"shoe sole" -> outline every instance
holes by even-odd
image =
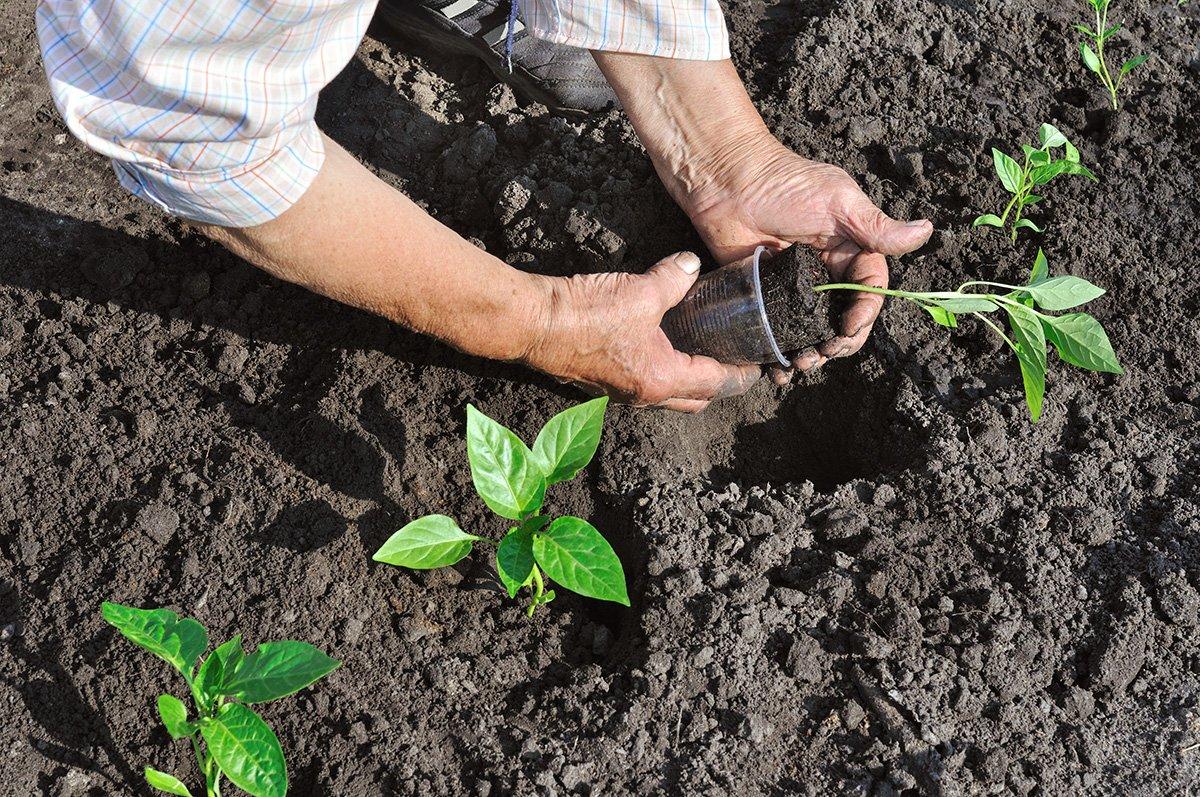
[[[539,103],[560,114],[571,116],[587,116],[590,111],[565,106],[539,83],[535,77],[517,63],[510,72],[504,59],[483,41],[466,33],[443,14],[423,6],[401,9],[392,4],[381,4],[377,9],[373,22],[378,22],[386,32],[400,38],[434,46],[438,51],[472,56],[484,62],[497,79],[513,87],[527,99]]]

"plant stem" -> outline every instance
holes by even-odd
[[[971,314],[976,316],[995,331],[1007,344],[1014,352],[1017,351],[1017,346],[1001,328],[994,322],[981,313],[976,312]]]
[[[1119,110],[1119,105],[1117,97],[1117,88],[1112,79],[1105,60],[1104,51],[1104,33],[1107,27],[1107,18],[1108,2],[1096,5],[1096,53],[1100,66],[1100,75],[1103,83],[1110,94],[1113,110]]]
[[[527,616],[532,617],[544,594],[545,590],[545,586],[538,566],[534,565],[532,572],[534,583],[534,594],[530,605],[527,610]]]
[[[970,281],[962,285],[959,291],[951,292],[910,292],[853,283],[833,283],[814,286],[812,290],[817,293],[832,290],[848,290],[906,299],[922,306],[928,306],[938,299],[987,299],[999,307],[1008,306],[1016,306],[1028,311],[1041,318],[1048,317],[1038,311],[1008,297],[992,293],[977,293],[963,292],[961,288],[973,285],[985,285],[1016,290],[1021,290],[1020,286],[1010,286],[1005,284],[983,281]],[[1018,351],[1017,346],[1002,328],[981,312],[973,311],[971,315],[976,316],[999,335],[1013,351]]]

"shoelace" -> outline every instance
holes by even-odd
[[[512,56],[514,44],[515,29],[515,25],[518,18],[520,0],[511,0],[506,32],[505,57],[507,67],[510,74],[512,73]]]

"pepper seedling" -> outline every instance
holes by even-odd
[[[1095,175],[1080,163],[1080,154],[1076,147],[1053,125],[1044,122],[1038,129],[1039,149],[1023,143],[1023,160],[1020,164],[1012,157],[996,148],[992,149],[994,169],[1003,187],[1012,197],[1000,215],[982,214],[974,219],[972,227],[989,226],[1004,229],[1012,214],[1011,239],[1015,244],[1019,230],[1026,229],[1039,233],[1044,232],[1038,225],[1022,216],[1024,209],[1042,200],[1042,196],[1033,193],[1034,188],[1048,183],[1061,174],[1075,174],[1096,181]],[[1056,159],[1052,150],[1060,147],[1064,149],[1064,157]]]
[[[281,744],[272,730],[249,705],[267,702],[293,694],[335,670],[341,664],[305,641],[267,642],[248,655],[243,651],[240,634],[219,646],[201,662],[209,643],[206,628],[192,617],[180,618],[168,609],[140,609],[104,601],[102,617],[130,641],[168,662],[183,676],[190,692],[197,716],[190,718],[184,702],[170,694],[161,694],[157,701],[158,714],[172,739],[189,739],[205,782],[205,797],[221,797],[222,776],[253,797],[285,797],[289,785]],[[186,785],[174,775],[146,766],[143,775],[150,786],[162,792],[183,797],[193,797]]]
[[[1095,30],[1083,24],[1073,25],[1077,31],[1088,37],[1088,41],[1081,41],[1079,46],[1081,58],[1086,68],[1097,75],[1110,97],[1113,111],[1119,109],[1118,93],[1125,78],[1129,73],[1149,60],[1150,55],[1137,55],[1125,61],[1120,68],[1115,81],[1108,67],[1105,56],[1105,42],[1121,29],[1122,24],[1108,25],[1108,12],[1111,0],[1087,0],[1094,13]]]
[[[906,299],[924,308],[939,325],[955,329],[960,313],[976,316],[1000,336],[1018,358],[1026,400],[1032,421],[1036,424],[1042,413],[1047,367],[1047,342],[1052,343],[1063,361],[1088,370],[1118,374],[1123,372],[1105,331],[1095,318],[1082,312],[1053,316],[1038,310],[1060,311],[1074,308],[1103,295],[1105,290],[1081,278],[1068,275],[1050,277],[1046,256],[1039,250],[1027,284],[1019,286],[987,281],[970,281],[962,284],[957,291],[935,292],[914,292],[843,283],[814,286],[813,291],[853,290]],[[1011,336],[986,315],[1001,309],[1007,314]],[[967,288],[1001,289],[1007,292],[968,291]]]
[[[467,408],[467,450],[474,487],[485,504],[499,516],[517,522],[498,543],[495,558],[496,573],[511,599],[523,588],[529,588],[531,596],[526,615],[532,617],[537,607],[554,600],[555,590],[546,588],[548,580],[583,596],[630,605],[622,565],[611,546],[588,521],[567,515],[551,521],[541,513],[547,486],[572,479],[592,460],[599,443],[607,401],[604,396],[563,411],[546,423],[530,449],[517,435],[469,404]],[[411,569],[433,569],[453,565],[468,555],[476,542],[495,544],[491,540],[464,532],[451,517],[435,514],[413,520],[390,537],[372,557],[377,561]]]

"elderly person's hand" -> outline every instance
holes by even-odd
[[[689,251],[666,257],[643,274],[615,273],[584,274],[568,278],[547,278],[548,297],[542,330],[522,361],[563,381],[575,383],[594,394],[605,393],[625,403],[694,413],[702,411],[712,400],[742,394],[761,378],[760,366],[726,365],[708,357],[685,354],[674,349],[660,325],[664,313],[680,301],[695,281],[700,268],[700,259]]]
[[[833,282],[853,282],[880,287],[888,286],[888,268],[884,255],[901,255],[917,249],[927,241],[933,229],[929,220],[903,222],[892,219],[874,205],[849,175],[840,168],[802,158],[783,147],[772,137],[764,135],[759,142],[742,148],[742,157],[721,173],[703,191],[690,198],[684,209],[720,263],[736,260],[762,244],[778,249],[798,243],[818,250]],[[830,358],[851,355],[862,347],[882,307],[883,296],[859,292],[844,310],[838,336],[792,356],[795,369],[808,370],[819,366]],[[790,375],[777,369],[776,382],[785,383]]]
[[[833,281],[887,286],[888,272],[884,255],[900,255],[922,246],[933,230],[929,221],[898,222],[881,212],[842,169],[804,159],[781,145],[765,127],[730,61],[683,61],[607,52],[593,54],[621,100],[669,193],[690,218],[719,262],[732,262],[762,244],[777,249],[796,244],[818,248]],[[842,316],[840,334],[808,351],[795,353],[793,364],[804,371],[819,366],[829,358],[849,355],[861,348],[882,305],[882,296],[857,293]],[[775,370],[776,382],[786,382],[788,373]]]

